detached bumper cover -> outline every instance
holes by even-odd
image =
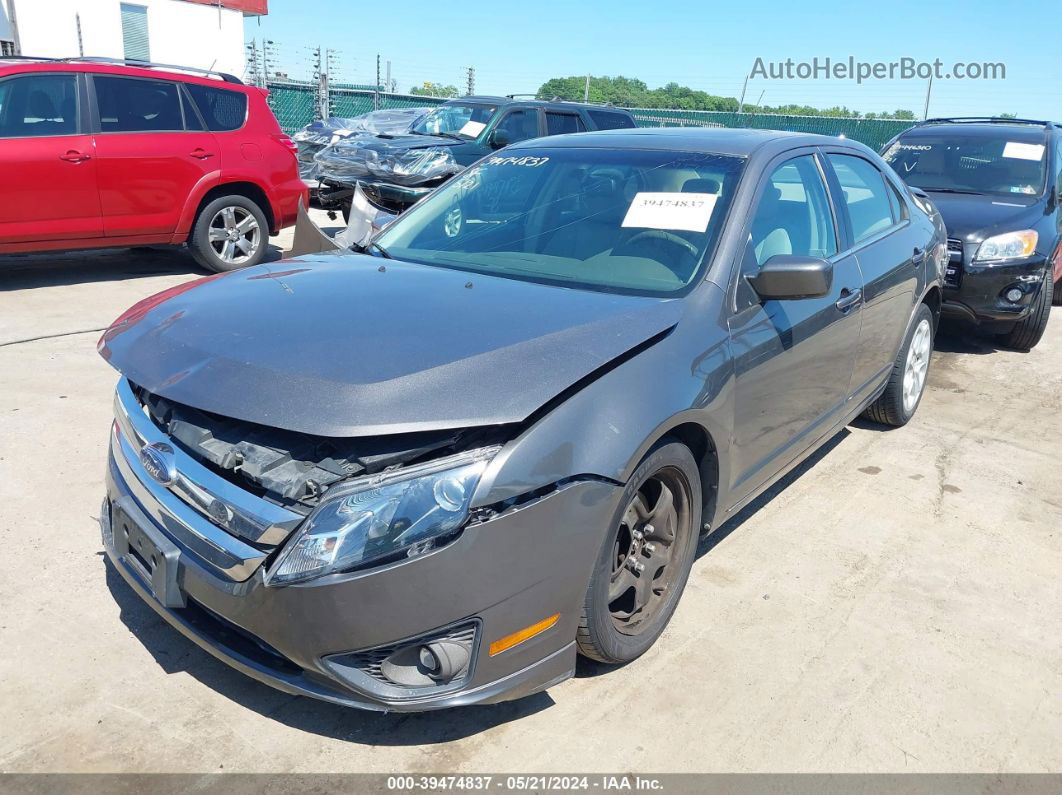
[[[536,501],[467,528],[454,542],[436,551],[372,571],[325,577],[300,585],[266,587],[261,567],[242,582],[228,579],[208,567],[159,521],[159,505],[146,510],[125,480],[131,470],[125,460],[119,470],[113,439],[108,467],[103,536],[107,557],[126,582],[170,624],[211,654],[240,671],[283,691],[360,708],[387,711],[417,711],[507,700],[527,695],[570,677],[574,669],[577,613],[611,513],[620,497],[619,487],[596,481],[571,483]],[[371,648],[422,635],[466,618],[478,621],[481,634],[469,677],[459,689],[415,698],[382,698],[343,680],[321,662],[325,656]],[[141,527],[152,549],[165,555],[171,586],[148,575],[117,529],[109,526],[112,507]],[[490,642],[556,613],[561,617],[553,628],[492,658],[487,651]]]

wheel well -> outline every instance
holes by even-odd
[[[715,511],[718,492],[719,476],[718,454],[715,444],[706,430],[698,423],[684,423],[669,430],[666,435],[676,439],[688,447],[697,462],[700,475],[703,507],[702,512],[702,525],[711,521]]]
[[[249,182],[231,182],[216,186],[206,193],[200,202],[193,220],[192,227],[189,233],[189,239],[194,231],[196,223],[204,207],[212,201],[220,197],[232,195],[239,195],[254,201],[265,215],[270,233],[275,229],[275,220],[270,203],[266,194],[259,186]]]
[[[939,287],[933,286],[926,294],[922,302],[929,307],[934,319],[934,327],[938,325],[941,311],[942,295]]]

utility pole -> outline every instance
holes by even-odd
[[[466,95],[470,96],[475,94],[475,68],[470,66],[467,70],[467,90]]]
[[[15,8],[14,0],[7,0],[6,4],[8,12],[7,14],[12,32],[13,46],[15,55],[22,55],[19,32]]]
[[[391,60],[386,60],[386,76],[384,85],[386,93],[394,93],[394,87],[392,83],[392,75]]]
[[[742,90],[740,99],[738,112],[739,114],[743,112],[744,102],[749,77],[748,73],[745,77]]]
[[[374,89],[374,110],[380,110],[380,89],[381,67],[381,58],[378,52],[376,59],[376,77]]]
[[[927,90],[924,109],[923,120],[928,119],[928,112],[930,100],[932,86],[933,80],[933,74],[931,73],[928,81]]]
[[[81,24],[80,13],[76,13],[75,18],[77,35],[79,54],[80,57],[84,57],[84,50]]]
[[[588,103],[589,99],[590,75],[589,72],[586,76],[584,88],[584,97],[583,99],[584,103]]]
[[[270,57],[275,55],[274,42],[271,40],[263,40],[262,53],[262,64],[263,70],[264,86],[267,87],[270,79],[272,68],[275,64],[270,61],[276,60]]]

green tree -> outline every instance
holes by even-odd
[[[540,99],[557,99],[582,102],[585,92],[589,102],[610,103],[618,106],[663,109],[737,112],[739,105],[738,98],[713,95],[672,82],[658,88],[651,89],[641,80],[620,76],[590,76],[588,89],[586,76],[555,77],[542,84],[536,95]],[[806,105],[789,104],[785,105],[752,107],[746,103],[746,112],[860,118],[862,114],[843,106],[821,109]],[[914,120],[913,112],[901,109],[891,113],[867,114],[866,118],[899,119]]]
[[[428,81],[426,81],[420,86],[411,87],[408,93],[412,95],[448,98],[458,97],[459,93],[458,89],[452,85],[445,85]]]

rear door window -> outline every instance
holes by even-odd
[[[39,74],[17,77],[0,82],[0,138],[16,138],[73,135],[78,133],[77,112],[77,81],[74,75],[48,74]]]
[[[839,181],[851,223],[854,242],[865,240],[893,226],[899,220],[895,215],[899,210],[896,197],[890,195],[883,176],[877,168],[862,158],[847,155],[829,154],[828,158]]]
[[[180,131],[184,129],[181,104],[177,84],[168,81],[95,75],[93,76],[101,133],[124,132],[155,132]]]
[[[574,133],[586,131],[586,127],[581,118],[577,114],[546,111],[547,135],[556,135],[570,133]]]
[[[599,110],[589,110],[588,113],[590,118],[599,130],[633,128],[636,126],[633,118],[626,114],[613,111]]]
[[[185,87],[197,106],[209,130],[216,132],[233,131],[243,126],[247,113],[247,96],[240,92],[187,83]]]

